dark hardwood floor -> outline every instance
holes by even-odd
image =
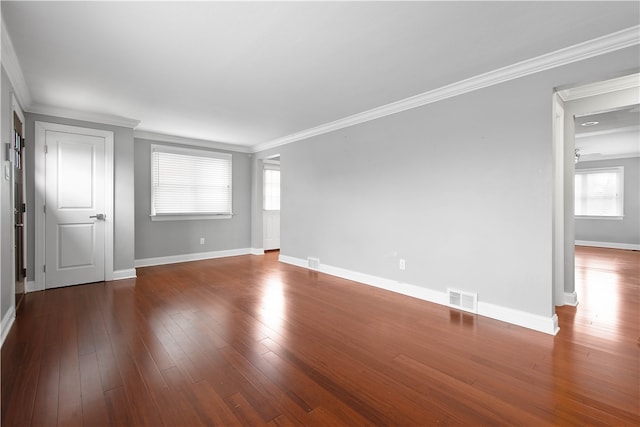
[[[78,286],[27,294],[14,325],[2,349],[2,426],[129,425],[133,426],[276,425],[383,425],[406,426],[446,424],[483,425],[639,425],[639,252],[578,247],[576,273],[580,306],[559,308],[560,333],[555,337],[277,262],[277,253],[141,268],[137,279]]]

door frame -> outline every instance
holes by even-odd
[[[44,268],[46,259],[45,242],[46,231],[45,212],[46,178],[45,172],[46,162],[45,144],[47,131],[73,133],[105,138],[105,167],[104,210],[107,220],[105,226],[105,281],[113,280],[114,256],[113,250],[114,224],[113,204],[114,198],[114,134],[110,131],[74,126],[52,123],[35,121],[35,148],[34,152],[35,162],[35,261],[34,265],[35,275],[35,281],[34,288],[28,291],[44,290],[46,282],[46,273]]]
[[[562,114],[553,115],[554,130],[561,127],[564,132],[558,133],[554,132],[554,149],[553,153],[554,169],[554,204],[552,237],[554,246],[553,263],[553,297],[555,306],[569,305],[577,306],[579,302],[575,287],[575,226],[574,205],[575,151],[575,116],[613,109],[628,105],[634,105],[640,102],[638,95],[638,72],[631,74],[626,74],[606,80],[583,85],[555,89],[552,101],[554,113],[560,110],[556,104],[561,106]]]
[[[15,183],[16,179],[15,172],[15,159],[12,154],[10,161],[11,165],[10,195],[11,201],[11,211],[13,216],[12,223],[13,227],[12,232],[12,267],[13,286],[14,301],[15,299],[16,287],[15,279],[16,273],[15,269],[16,261],[16,253],[15,249],[16,245],[15,232]],[[12,110],[11,120],[12,126],[10,126],[12,135],[11,140],[13,144],[13,135],[14,125],[13,114],[17,115],[22,125],[21,134],[22,138],[25,138],[26,123],[25,116],[13,92],[11,96]],[[28,214],[26,211],[23,216],[23,244],[24,267],[27,269],[32,268],[28,263],[28,242],[26,236],[28,233]],[[26,190],[26,178],[27,174],[23,171],[23,203],[27,203]],[[27,278],[25,275],[24,282],[24,293],[27,293]],[[26,160],[24,163],[26,170]]]

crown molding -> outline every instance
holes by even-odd
[[[575,140],[580,139],[599,136],[615,134],[622,133],[640,133],[640,126],[629,126],[625,127],[603,130],[590,132],[576,133],[575,136]]]
[[[134,128],[138,126],[140,122],[139,120],[112,115],[107,114],[81,111],[46,105],[38,104],[33,104],[25,110],[32,113],[90,122],[129,128]]]
[[[398,101],[375,108],[337,120],[279,138],[254,145],[251,151],[256,152],[269,149],[380,118],[484,88],[540,72],[587,59],[640,44],[640,26],[634,26],[629,28],[549,53],[488,72]]]
[[[211,141],[184,137],[153,132],[152,131],[136,130],[134,132],[134,138],[149,140],[157,142],[164,142],[183,145],[193,146],[245,153],[250,153],[250,147],[247,146]]]
[[[595,153],[593,154],[582,154],[578,163],[579,164],[587,162],[592,162],[604,160],[636,158],[640,157],[640,152],[632,152],[628,153],[623,153],[603,155]]]
[[[595,96],[622,90],[636,88],[640,87],[640,74],[637,73],[601,82],[597,82],[563,90],[558,91],[559,96],[566,102],[593,96]]]
[[[1,20],[1,62],[13,87],[16,98],[23,109],[24,109],[32,103],[32,98],[29,90],[21,67],[19,62],[10,36],[6,28],[6,25],[3,17]]]

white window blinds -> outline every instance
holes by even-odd
[[[232,215],[232,156],[228,154],[208,151],[155,145],[151,146],[152,197],[151,216],[172,215]]]
[[[575,215],[582,216],[623,217],[623,167],[616,167],[616,168],[576,170],[575,181]]]

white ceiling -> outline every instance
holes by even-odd
[[[236,2],[2,2],[2,14],[32,99],[32,107],[50,107],[133,118],[141,121],[138,130],[248,146],[267,142],[553,51],[640,24],[640,3],[636,2]]]
[[[602,112],[586,115],[575,118],[576,137],[575,144],[581,155],[582,161],[627,157],[640,157],[640,105],[634,105],[610,111]],[[589,122],[598,122],[594,125],[585,127],[581,124]]]

